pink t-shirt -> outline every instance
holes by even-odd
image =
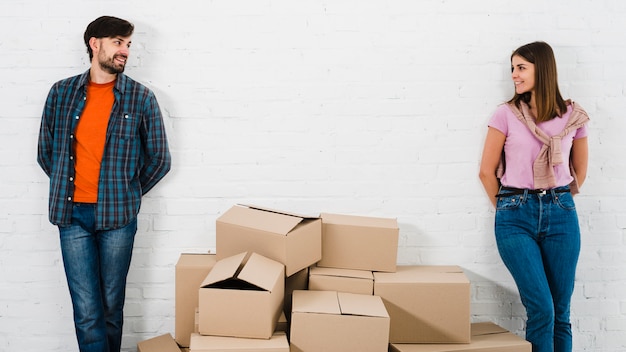
[[[501,182],[504,186],[534,189],[533,164],[541,149],[543,143],[535,137],[525,124],[518,119],[507,104],[502,104],[497,108],[488,125],[502,132],[506,137],[504,147],[506,168]],[[569,168],[569,160],[573,139],[586,138],[588,133],[586,124],[577,130],[570,133],[562,138],[561,150],[563,158],[563,163],[554,166],[554,172],[557,187],[568,185],[573,180]],[[563,116],[537,124],[539,128],[549,136],[554,136],[560,134],[566,125],[572,111],[571,104]]]

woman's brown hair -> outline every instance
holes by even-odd
[[[518,56],[535,65],[535,100],[537,112],[536,122],[541,122],[550,120],[565,113],[567,109],[567,105],[560,92],[558,85],[556,62],[552,48],[546,42],[534,42],[521,46],[512,53],[511,58]],[[532,92],[526,92],[521,94],[515,94],[509,103],[513,103],[520,109],[520,102],[530,103]]]

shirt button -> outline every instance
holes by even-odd
[[[70,160],[73,160],[75,158],[72,156],[70,156]]]
[[[69,180],[72,181],[75,179],[73,177],[69,177]]]
[[[78,120],[79,118],[79,116],[76,116],[75,119]]]
[[[72,197],[68,197],[68,201],[72,201]]]
[[[74,137],[73,133],[71,136],[70,134],[70,139],[73,139]]]

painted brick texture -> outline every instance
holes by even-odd
[[[579,102],[591,115],[589,176],[577,201],[583,240],[572,310],[575,351],[626,352],[626,179],[625,98],[626,2],[618,0],[497,1],[493,0],[355,1],[344,0],[138,1],[70,1],[4,0],[0,18],[0,214],[0,351],[76,351],[71,308],[61,261],[57,231],[47,220],[47,179],[36,163],[36,140],[43,103],[50,86],[59,79],[85,71],[89,63],[81,38],[87,23],[105,13],[128,19],[137,25],[126,73],[154,90],[164,113],[173,157],[172,172],[144,198],[128,285],[123,350],[133,352],[138,341],[174,330],[174,266],[181,252],[200,252],[215,248],[215,219],[235,203],[249,203],[302,213],[331,212],[397,218],[400,226],[399,264],[460,264],[472,282],[472,320],[495,322],[523,336],[524,312],[514,284],[498,255],[492,231],[494,214],[478,180],[478,168],[487,121],[497,105],[512,96],[508,55],[519,45],[542,39],[553,45],[557,57],[562,94]]]

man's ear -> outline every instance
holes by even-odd
[[[99,48],[101,43],[99,39],[95,37],[91,37],[89,40],[89,44],[92,51],[93,52],[97,52]]]

